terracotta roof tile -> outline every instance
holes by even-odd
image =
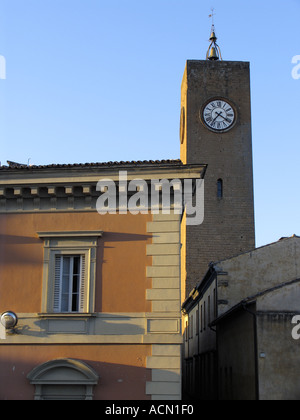
[[[7,161],[8,165],[0,166],[0,171],[19,170],[34,170],[51,169],[74,168],[103,168],[108,167],[131,166],[137,166],[174,165],[182,164],[181,160],[155,160],[133,161],[107,162],[85,163],[63,164],[35,165],[29,165],[31,166],[10,161]]]

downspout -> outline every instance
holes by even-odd
[[[215,364],[216,368],[215,377],[215,384],[216,400],[218,401],[220,400],[220,396],[219,375],[219,342],[218,325],[216,325],[216,345]],[[216,292],[215,297],[216,301],[215,302],[215,315],[216,319],[217,319],[219,315],[218,298],[218,274],[216,274],[215,283],[215,288]]]
[[[213,328],[211,324],[208,324],[209,328],[215,333],[215,347],[214,364],[215,368],[214,377],[214,382],[215,398],[218,402],[219,398],[219,359],[218,354],[219,350],[218,341],[218,329],[217,324],[215,329]],[[216,320],[218,317],[218,277],[217,273],[216,273],[214,281],[215,281],[215,301],[214,303],[215,307],[215,311],[214,316]]]
[[[242,302],[243,309],[251,315],[252,315],[253,319],[254,335],[254,347],[255,377],[255,389],[256,399],[258,402],[260,398],[259,395],[259,377],[258,356],[258,349],[257,328],[257,313],[252,311],[246,307],[246,302]]]

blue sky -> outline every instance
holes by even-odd
[[[0,54],[6,59],[6,80],[0,80],[0,160],[3,165],[9,160],[25,163],[39,164],[179,158],[180,87],[186,59],[205,59],[211,23],[208,17],[211,7],[215,8],[215,27],[224,60],[251,61],[252,116],[257,246],[262,245],[296,233],[300,235],[299,210],[300,205],[299,182],[299,157],[300,153],[299,112],[300,79],[292,79],[292,58],[300,53],[300,0],[243,2],[239,0],[57,0],[0,0]]]

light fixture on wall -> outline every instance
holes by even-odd
[[[7,329],[5,330],[11,330],[16,326],[18,322],[18,318],[16,314],[14,312],[10,311],[7,311],[1,314],[0,320],[1,324]]]

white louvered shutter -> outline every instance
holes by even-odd
[[[85,255],[82,255],[81,258],[81,268],[80,266],[81,274],[80,296],[79,311],[81,313],[86,311],[86,295],[87,289],[86,270],[86,266]]]
[[[61,302],[61,279],[62,261],[62,257],[56,254],[55,259],[55,273],[54,292],[54,296],[53,311],[56,312],[60,312]]]

